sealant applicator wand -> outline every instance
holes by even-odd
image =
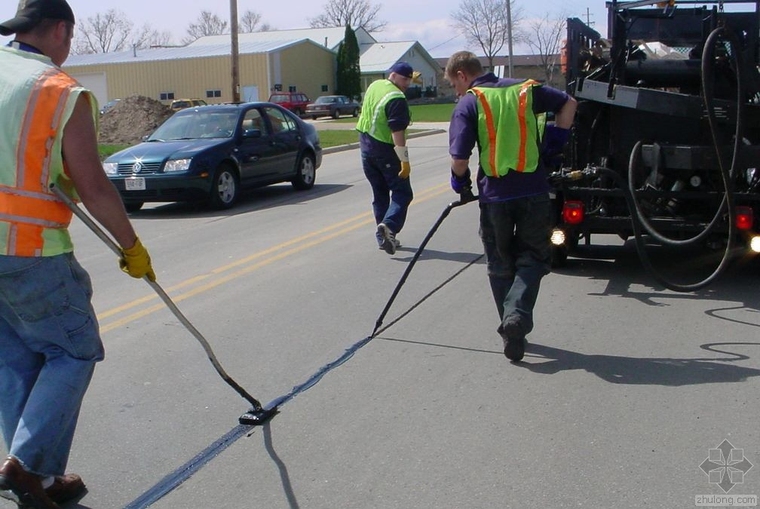
[[[265,409],[258,400],[252,396],[227,374],[219,362],[205,337],[192,325],[158,283],[150,280],[147,276],[143,278],[153,289],[174,315],[199,342],[203,348],[216,371],[226,383],[251,404],[252,408],[238,419],[241,424],[261,425],[278,412],[276,407]],[[121,250],[114,240],[109,237],[87,214],[79,208],[63,190],[54,184],[50,184],[50,189],[57,196],[70,208],[75,215],[79,218],[118,256],[122,255]]]

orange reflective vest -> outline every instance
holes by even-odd
[[[72,216],[72,211],[49,190],[51,182],[70,189],[70,182],[65,172],[61,148],[64,127],[70,117],[79,94],[88,92],[44,56],[11,48],[0,48],[0,67],[3,71],[0,81],[0,110],[4,112],[0,122],[0,255],[32,257],[57,255],[74,250],[67,228]],[[97,106],[95,100],[91,97],[94,119]]]
[[[531,79],[506,87],[475,87],[466,91],[477,97],[478,121],[479,163],[485,174],[491,177],[502,177],[512,170],[520,172],[534,172],[538,166],[539,158],[539,143],[540,139],[539,122],[533,111],[532,89],[541,84]]]

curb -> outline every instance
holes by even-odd
[[[323,155],[359,148],[359,142],[344,145],[340,145],[326,148],[323,149],[322,153]],[[447,131],[444,129],[432,129],[414,133],[408,135],[407,139],[409,139],[431,135],[436,134],[444,133]]]

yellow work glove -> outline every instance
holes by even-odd
[[[410,176],[411,168],[409,161],[408,148],[405,146],[395,146],[394,149],[400,161],[401,165],[401,170],[398,174],[399,178],[406,179]]]
[[[119,263],[121,270],[135,278],[140,278],[147,276],[149,280],[155,282],[156,277],[152,267],[150,257],[146,249],[142,244],[139,238],[136,238],[135,244],[131,248],[121,250],[122,257],[120,258]]]

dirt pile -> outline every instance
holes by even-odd
[[[135,95],[122,99],[112,108],[100,117],[99,134],[99,143],[110,144],[134,144],[140,142],[142,137],[151,133],[162,123],[173,114],[172,109],[158,101],[148,97]]]

